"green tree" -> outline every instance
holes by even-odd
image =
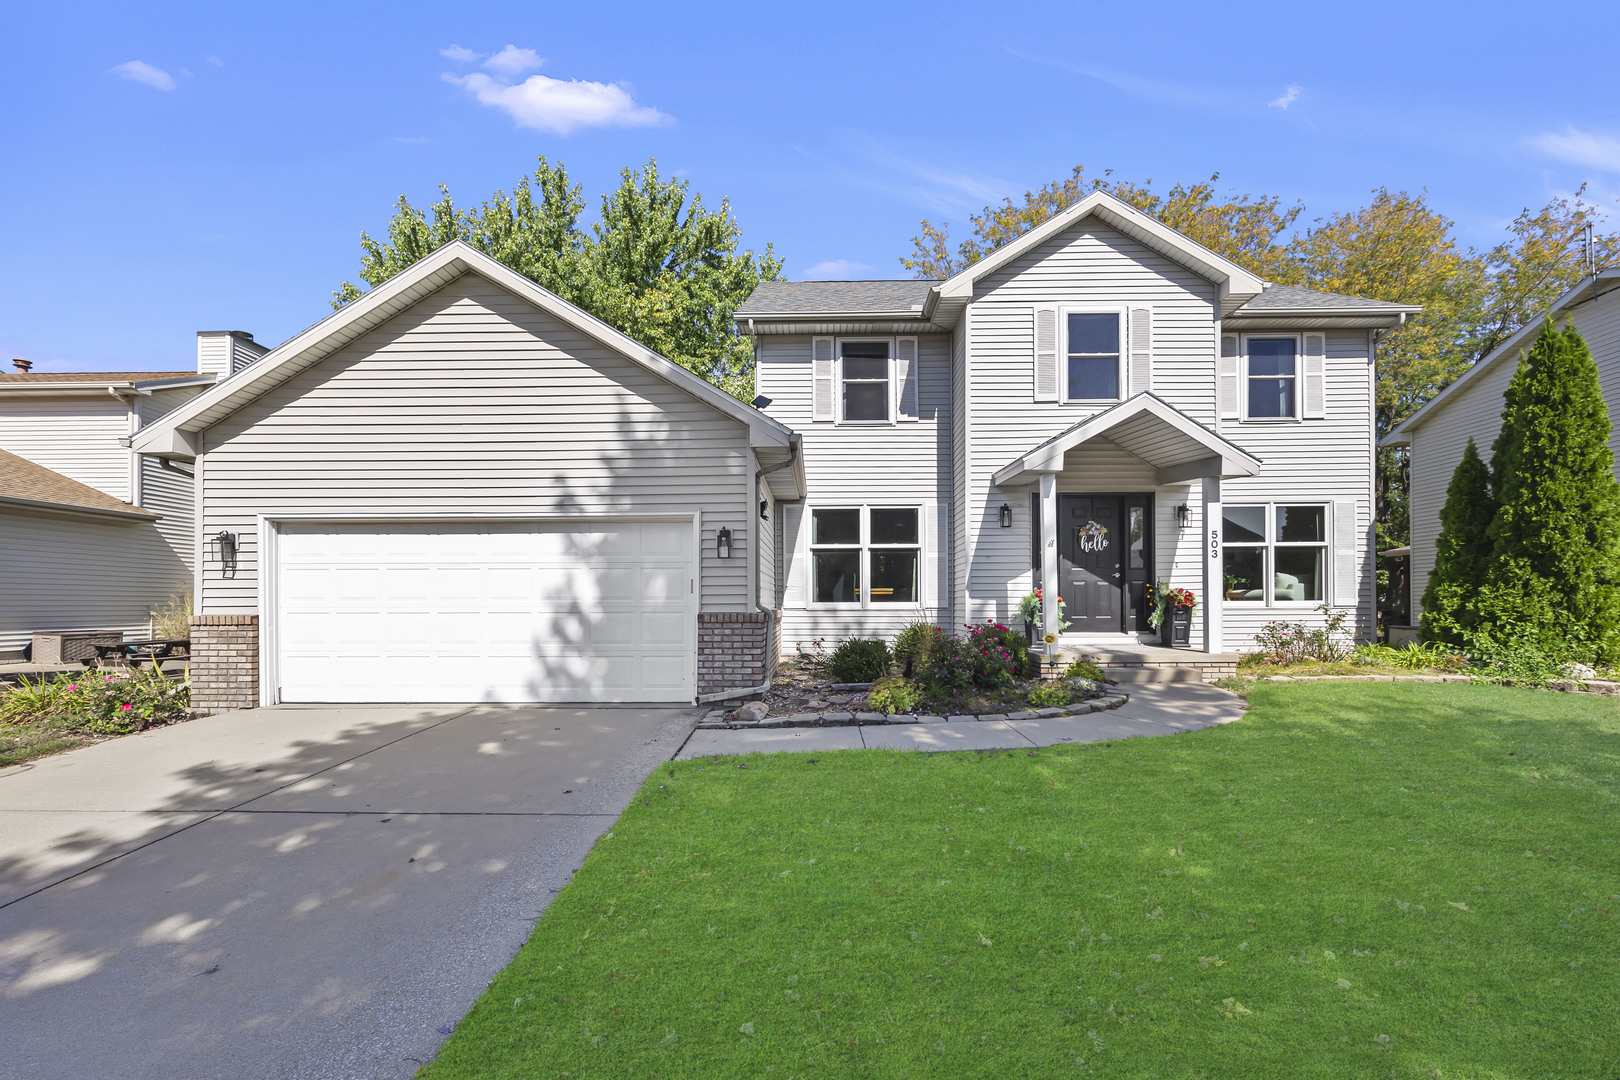
[[[1467,644],[1467,632],[1472,624],[1473,602],[1491,564],[1492,545],[1488,533],[1497,507],[1491,489],[1491,474],[1471,438],[1447,488],[1447,498],[1440,515],[1441,532],[1436,544],[1435,562],[1422,597],[1421,635],[1425,641],[1438,641],[1460,646]]]
[[[523,178],[510,195],[501,190],[477,206],[457,208],[445,187],[425,215],[401,195],[382,242],[362,233],[361,279],[373,288],[445,243],[461,239],[745,401],[753,397],[752,345],[734,332],[732,314],[760,281],[778,279],[782,264],[768,244],[763,255],[738,250],[741,232],[727,201],[711,212],[683,180],[660,178],[654,159],[640,173],[624,168],[617,190],[603,197],[600,218],[588,232],[579,224],[585,206],[580,187],[571,183],[563,165],[541,157],[532,178]],[[358,286],[345,281],[333,295],[333,307],[341,307],[365,295]]]
[[[1611,427],[1596,365],[1583,339],[1572,325],[1559,332],[1548,323],[1525,355],[1506,393],[1502,428],[1494,448],[1492,469],[1498,504],[1488,534],[1492,549],[1490,567],[1476,601],[1471,636],[1479,647],[1529,646],[1547,654],[1608,663],[1620,660],[1620,484],[1613,475],[1614,456],[1608,445]]]

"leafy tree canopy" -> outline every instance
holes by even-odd
[[[445,187],[426,215],[401,195],[383,241],[362,233],[361,279],[373,288],[452,239],[463,240],[632,337],[745,401],[753,397],[752,347],[732,328],[732,313],[761,280],[777,280],[782,264],[768,244],[763,255],[738,250],[741,232],[726,200],[712,213],[682,179],[661,179],[654,159],[639,173],[624,168],[617,189],[602,197],[600,217],[588,231],[579,224],[585,205],[580,186],[571,183],[563,165],[541,157],[532,177],[524,177],[509,195],[502,190],[475,206],[457,207]],[[342,307],[365,294],[358,286],[346,281],[333,293],[333,307]]]

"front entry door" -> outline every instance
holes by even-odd
[[[1121,525],[1121,496],[1059,495],[1060,592],[1072,633],[1124,631],[1122,597],[1124,589],[1123,556],[1126,544]]]

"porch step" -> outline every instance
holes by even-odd
[[[1103,666],[1101,670],[1107,680],[1117,683],[1197,683],[1205,681],[1204,669],[1200,666]]]

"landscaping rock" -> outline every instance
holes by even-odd
[[[954,723],[963,722],[976,722],[978,718],[974,715],[968,714],[957,714],[946,717],[946,722]]]
[[[940,723],[945,722],[945,718],[940,716],[932,715],[922,715],[917,718],[919,722],[926,723]]]
[[[747,702],[735,710],[731,715],[730,719],[734,722],[756,722],[764,719],[768,713],[768,708],[763,702]]]
[[[1563,665],[1561,672],[1567,680],[1582,681],[1595,679],[1597,675],[1596,670],[1588,665],[1577,662],[1573,662]]]
[[[832,725],[847,725],[853,722],[854,718],[853,714],[845,712],[827,712],[820,715],[820,723]]]
[[[873,712],[860,712],[855,714],[855,721],[859,724],[882,724],[886,722],[884,714]]]
[[[1007,720],[1009,717],[1004,714],[982,714],[977,717],[980,722],[999,721]]]
[[[1020,720],[1036,719],[1036,713],[1031,711],[1022,711],[1008,714],[1007,719],[1016,721]]]
[[[816,713],[796,713],[785,718],[789,725],[794,726],[813,726],[820,718],[820,714]]]
[[[1065,708],[1053,707],[1049,707],[1036,710],[1036,716],[1041,718],[1054,717],[1066,715],[1067,710]]]
[[[921,722],[921,718],[915,715],[901,714],[888,714],[885,718],[886,724],[911,724]]]
[[[838,705],[843,705],[848,704],[854,700],[857,695],[850,693],[837,693],[829,695],[828,699],[831,704]]]

